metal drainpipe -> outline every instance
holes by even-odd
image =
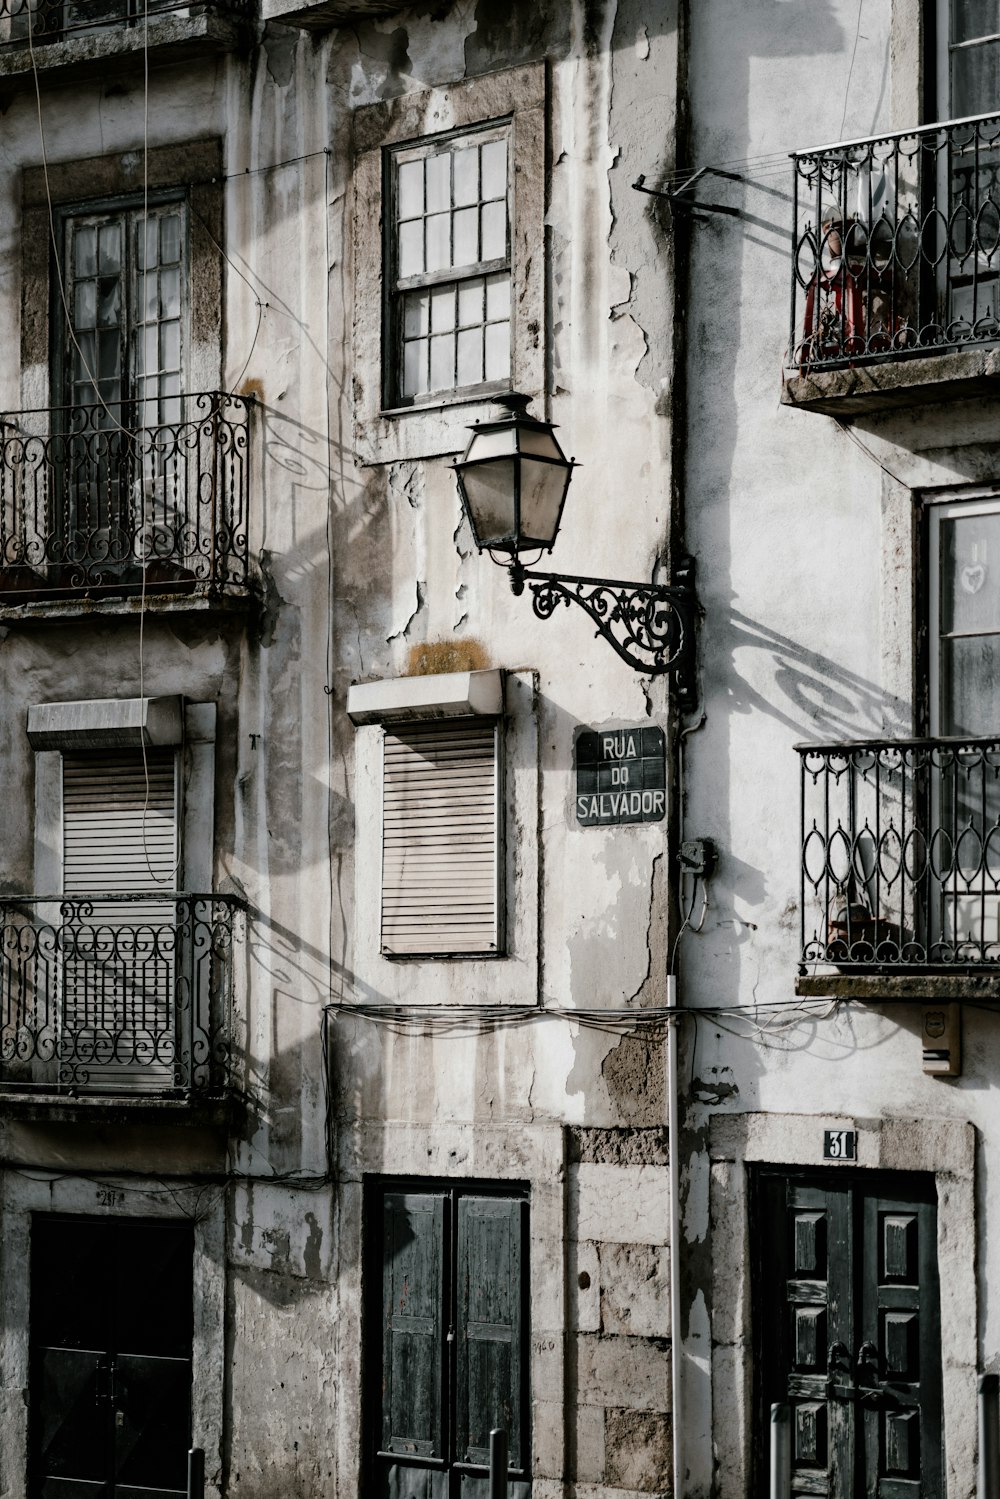
[[[678,1018],[670,1017],[667,1023],[666,1058],[667,1124],[668,1128],[669,1234],[672,1442],[674,1499],[682,1499],[685,1470],[683,1446],[684,1423],[682,1417],[681,1380],[682,1370],[682,1344],[680,1278],[680,1167],[678,1105]],[[666,987],[667,1005],[673,1008],[677,1003],[677,976],[668,972]]]

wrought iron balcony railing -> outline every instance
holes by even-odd
[[[235,1088],[233,1018],[235,967],[244,907],[236,898],[217,895],[150,894],[35,897],[0,901],[0,1090],[67,1094],[191,1098],[223,1095]]]
[[[144,425],[131,407],[93,405],[17,412],[0,419],[0,603],[85,594],[218,592],[248,587],[249,402],[224,392],[171,397],[177,419]]]
[[[1000,115],[990,115],[794,154],[793,267],[791,299],[790,365],[798,369],[821,369],[964,348],[1000,339]]]
[[[1000,739],[972,738],[873,742],[801,747],[801,968],[830,963],[843,971],[1000,969]]]
[[[141,0],[0,0],[0,48],[9,49],[36,47],[111,28],[142,26],[168,15],[191,17],[213,10],[239,17],[251,14],[251,0],[212,0],[192,5],[189,0],[149,0],[148,6]]]

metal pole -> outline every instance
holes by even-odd
[[[188,1453],[187,1482],[187,1499],[204,1499],[204,1483],[205,1459],[204,1450],[199,1448],[191,1448]]]
[[[788,1405],[776,1403],[771,1405],[770,1448],[770,1499],[789,1499],[791,1469],[790,1410]]]
[[[978,1499],[1000,1499],[1000,1377],[996,1373],[979,1376],[978,1385],[979,1457],[978,1486]]]
[[[508,1461],[507,1432],[502,1428],[494,1428],[490,1433],[489,1499],[507,1499]]]

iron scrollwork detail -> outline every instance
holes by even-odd
[[[673,674],[677,699],[683,708],[691,707],[695,696],[695,626],[697,603],[694,587],[694,559],[685,557],[675,570],[675,582],[669,585],[546,573],[525,568],[516,562],[510,569],[512,591],[519,596],[528,585],[535,615],[540,619],[550,619],[561,604],[577,603],[591,618],[598,633],[634,670],[652,675]]]

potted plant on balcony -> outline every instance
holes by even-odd
[[[860,892],[852,875],[844,886],[838,886],[827,924],[827,958],[843,970],[854,971],[885,961],[898,960],[901,944],[901,930],[899,924],[874,914],[863,888]]]

